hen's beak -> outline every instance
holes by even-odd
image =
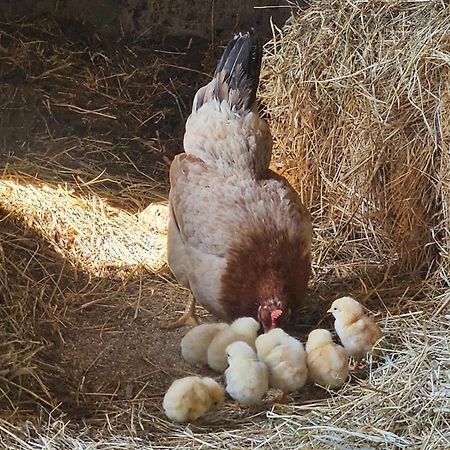
[[[327,313],[329,314],[332,314],[332,309],[331,307],[328,311],[327,309]]]

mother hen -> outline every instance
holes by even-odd
[[[191,114],[187,121],[184,142],[185,153],[176,156],[170,167],[170,212],[168,234],[168,260],[170,268],[178,281],[191,290],[193,296],[185,313],[173,326],[178,326],[190,319],[195,319],[195,300],[217,317],[230,321],[242,316],[251,316],[259,320],[265,331],[277,326],[284,327],[293,312],[301,306],[310,274],[312,225],[309,212],[301,203],[297,194],[285,179],[269,169],[272,149],[272,140],[268,124],[259,116],[255,103],[261,64],[262,48],[256,33],[252,31],[236,35],[226,48],[215,71],[213,79],[196,93]]]

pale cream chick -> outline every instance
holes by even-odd
[[[286,394],[300,389],[305,385],[308,375],[308,371],[306,363],[306,354],[302,343],[279,328],[275,328],[268,332],[259,336],[255,342],[258,358],[267,365],[269,372],[269,383],[272,388],[283,390],[283,398],[286,399]]]
[[[367,354],[371,352],[374,345],[383,335],[382,331],[372,318],[366,315],[361,304],[351,297],[344,297],[335,300],[328,311],[335,317],[335,329],[343,345],[350,355],[356,359],[356,368],[362,359],[367,356]]]
[[[185,422],[194,421],[201,417],[212,408],[223,404],[225,397],[225,391],[221,385],[211,378],[205,377],[190,376],[180,379],[174,381],[164,396],[163,406],[166,416],[170,419],[177,422]]]
[[[229,325],[225,323],[210,323],[208,324],[202,324],[193,328],[187,332],[181,341],[181,352],[184,359],[192,365],[208,365],[207,355],[208,349],[214,337],[221,331],[229,327]]]
[[[207,356],[208,365],[215,371],[223,373],[227,367],[228,363],[227,362],[226,350],[227,346],[236,341],[243,341],[252,346],[254,345],[260,325],[256,320],[250,317],[243,317],[236,320],[227,328],[217,333],[213,339],[208,349]]]
[[[231,397],[241,405],[250,406],[259,404],[269,388],[269,381],[268,368],[263,362],[259,361],[255,351],[246,343],[242,341],[237,341],[228,346],[226,350],[229,366],[225,372],[226,390]]]
[[[338,345],[333,342],[331,333],[327,330],[323,329],[316,329],[309,334],[306,346],[306,358],[310,380],[322,386],[328,386],[332,388],[337,388],[342,386],[348,378],[349,369],[348,368],[348,362],[349,356],[346,350],[342,346]]]

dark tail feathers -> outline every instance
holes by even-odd
[[[262,47],[257,33],[253,30],[252,31],[237,34],[231,42],[227,45],[214,73],[214,78],[216,82],[214,90],[214,96],[220,101],[226,100],[234,110],[251,110],[256,98],[256,93],[259,83],[262,55]]]
[[[197,111],[205,102],[215,99],[221,102],[226,101],[234,111],[251,110],[256,98],[256,93],[259,82],[262,54],[262,47],[257,34],[253,29],[252,31],[237,34],[234,38],[227,46],[216,68],[212,81],[199,89],[194,98],[193,105],[193,111]]]

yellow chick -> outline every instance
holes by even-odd
[[[212,378],[206,377],[191,376],[175,380],[171,385],[165,395],[163,401],[163,406],[166,416],[170,419],[177,422],[185,422],[194,421],[201,417],[213,407],[224,404],[225,394],[224,388]]]
[[[308,371],[306,363],[306,356],[303,344],[300,341],[289,335],[280,328],[275,328],[270,331],[259,336],[255,342],[258,358],[267,365],[269,372],[269,383],[272,388],[284,390],[282,400],[286,400],[287,393],[296,391],[300,389],[305,385],[308,375]]]
[[[343,385],[348,377],[349,370],[348,367],[348,360],[349,356],[346,350],[342,346],[338,345],[333,342],[331,333],[327,330],[323,329],[315,329],[309,335],[306,344],[306,358],[310,379],[315,383],[333,388],[337,388]]]
[[[181,352],[184,359],[192,365],[208,365],[207,354],[209,345],[217,333],[229,327],[229,325],[225,323],[206,323],[197,326],[188,331],[181,341]]]
[[[371,317],[365,315],[362,305],[354,299],[350,297],[343,297],[334,301],[328,312],[334,315],[335,320],[334,327],[343,345],[350,355],[354,357],[356,362],[355,368],[357,368],[362,359],[371,352],[374,345],[383,335],[380,328]]]
[[[227,367],[227,361],[226,350],[227,346],[236,341],[244,341],[253,347],[260,325],[256,320],[250,317],[243,317],[238,319],[237,319],[228,327],[216,334],[211,343],[207,352],[207,357],[208,365],[215,371],[223,373]]]
[[[226,351],[229,366],[225,372],[226,390],[230,396],[240,404],[247,406],[259,404],[269,388],[269,383],[268,368],[263,362],[259,361],[256,353],[250,345],[242,341],[237,341],[227,346]]]

